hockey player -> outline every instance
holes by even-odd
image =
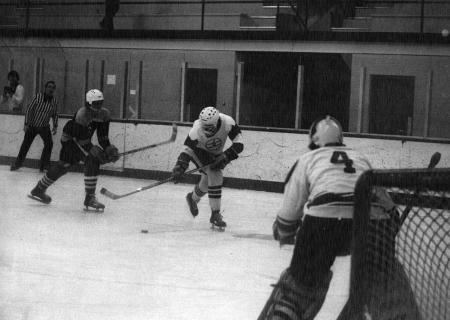
[[[294,165],[288,174],[286,181],[282,206],[273,225],[274,238],[282,244],[295,244],[293,255],[290,265],[282,274],[258,320],[267,319],[302,320],[313,319],[321,307],[327,293],[332,274],[330,269],[337,255],[349,254],[352,235],[352,223],[355,185],[358,178],[364,171],[372,168],[365,156],[344,145],[341,126],[336,119],[328,116],[315,122],[310,129],[310,151],[302,155]],[[391,213],[397,214],[394,204],[387,194],[380,191],[376,214],[387,219]]]
[[[185,141],[183,150],[180,154],[173,170],[173,176],[175,180],[180,180],[192,160],[197,167],[201,167],[210,164],[206,169],[202,170],[200,182],[195,186],[193,191],[187,194],[186,199],[191,213],[194,218],[198,215],[198,209],[197,204],[204,195],[208,193],[210,207],[212,211],[210,219],[211,224],[221,229],[226,228],[226,222],[224,221],[220,212],[221,204],[221,192],[223,180],[223,175],[222,171],[229,162],[238,158],[238,154],[242,152],[244,147],[240,128],[230,116],[221,113],[215,108],[211,106],[205,108],[200,112],[199,119],[195,121]],[[227,137],[231,140],[232,144],[229,148],[223,151]]]
[[[52,166],[31,192],[30,198],[49,204],[52,199],[45,193],[46,189],[67,172],[70,166],[80,161],[84,161],[84,176],[86,196],[84,202],[87,211],[90,208],[103,211],[105,206],[96,200],[95,193],[100,164],[117,161],[119,157],[117,148],[110,143],[108,136],[109,132],[110,114],[109,110],[102,107],[104,98],[102,91],[93,88],[86,93],[86,105],[77,111],[72,119],[67,122],[63,129],[61,140],[62,147],[60,153],[60,157],[58,162]],[[100,146],[93,145],[91,141],[94,131],[97,131],[97,136]]]

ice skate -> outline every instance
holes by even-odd
[[[192,199],[193,192],[191,192],[186,195],[186,200],[190,210],[190,212],[194,218],[198,215],[198,207],[196,202]]]
[[[46,194],[44,190],[36,186],[30,193],[28,196],[30,198],[34,200],[42,202],[46,204],[48,204],[52,201],[51,197]]]
[[[217,227],[219,231],[224,231],[224,230],[226,226],[226,222],[224,221],[223,220],[219,210],[214,210],[213,212],[212,210],[211,219],[210,217],[211,228],[214,229]]]
[[[103,212],[105,207],[104,204],[100,203],[96,198],[94,194],[86,194],[86,197],[84,203],[84,207],[85,205],[84,211],[90,211]]]

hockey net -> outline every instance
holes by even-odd
[[[392,320],[396,319],[409,320],[443,320],[450,319],[450,169],[416,170],[375,170],[364,173],[359,180],[355,190],[354,233],[354,243],[352,255],[350,296],[348,306],[353,316],[347,317],[352,319],[377,320]],[[383,187],[388,191],[396,204],[400,215],[407,216],[403,223],[398,222],[402,219],[377,220],[370,217],[370,201],[374,187]]]

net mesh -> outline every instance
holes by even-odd
[[[410,170],[406,172],[384,171],[373,172],[365,185],[360,185],[359,198],[360,204],[356,203],[355,208],[364,208],[368,210],[355,210],[355,227],[354,234],[356,245],[353,253],[352,270],[352,287],[350,297],[357,305],[357,309],[365,315],[365,319],[425,319],[444,320],[450,318],[450,271],[449,267],[450,253],[450,171],[440,170],[416,171]],[[399,216],[381,220],[369,219],[368,201],[375,186],[385,187],[397,205]],[[401,215],[405,216],[404,223],[399,223]]]

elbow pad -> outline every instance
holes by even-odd
[[[238,154],[242,152],[244,147],[242,143],[240,143],[236,142],[238,143],[233,143],[231,147],[229,148],[224,152],[226,156],[230,161],[238,158]]]
[[[187,169],[191,160],[191,156],[184,152],[182,152],[178,157],[176,164],[185,170]]]

